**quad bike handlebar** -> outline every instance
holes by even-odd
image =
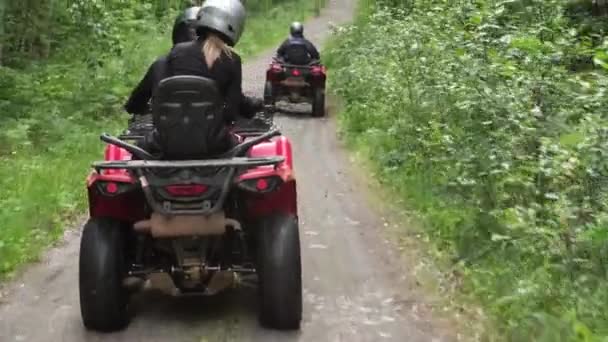
[[[102,133],[100,137],[101,140],[105,142],[122,148],[126,150],[140,159],[145,160],[152,160],[156,158],[153,155],[141,148],[112,136],[106,133]]]

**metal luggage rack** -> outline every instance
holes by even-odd
[[[274,113],[269,110],[259,111],[252,119],[244,119],[236,121],[233,132],[245,137],[253,136],[257,136],[272,130],[278,129],[277,125],[274,122]],[[151,114],[147,114],[145,115],[137,115],[132,117],[129,122],[128,127],[118,138],[122,140],[133,140],[142,139],[154,129],[153,122],[153,118]]]
[[[151,114],[147,114],[145,115],[134,115],[129,121],[128,128],[117,138],[124,140],[142,139],[149,133],[153,130],[153,118]]]
[[[278,129],[278,127],[274,121],[274,113],[267,111],[261,111],[256,114],[252,119],[243,119],[236,122],[234,127],[233,132],[244,137],[257,136],[265,133],[269,131]]]

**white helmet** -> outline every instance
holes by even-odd
[[[198,32],[209,30],[220,34],[225,39],[227,44],[234,46],[239,40],[243,32],[246,18],[246,11],[240,0],[206,0],[202,5],[198,14],[197,27]]]

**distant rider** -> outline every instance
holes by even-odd
[[[280,47],[277,52],[277,57],[288,63],[298,65],[306,65],[312,62],[320,59],[320,55],[316,47],[308,40],[304,36],[304,25],[298,22],[293,22],[290,27],[290,31],[291,37],[286,40]]]

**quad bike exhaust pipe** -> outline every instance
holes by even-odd
[[[221,235],[225,233],[227,227],[231,227],[236,231],[242,231],[241,223],[234,219],[226,218],[224,212],[219,212],[207,216],[203,215],[166,216],[158,213],[153,213],[150,219],[134,223],[134,228],[137,232],[150,234],[155,238],[171,238],[193,236],[206,236]]]

